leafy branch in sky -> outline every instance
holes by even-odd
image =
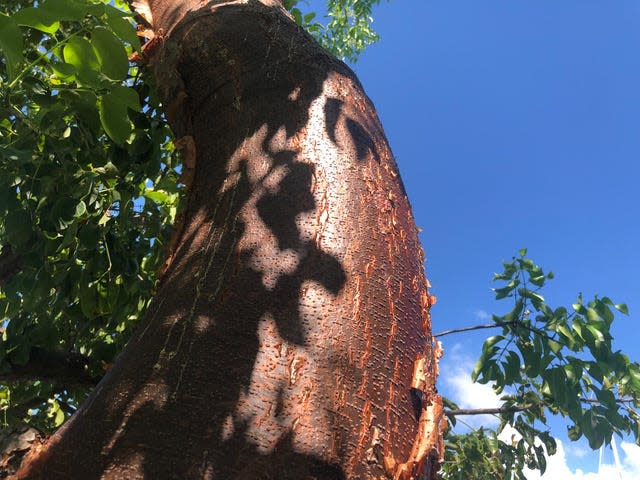
[[[303,14],[298,5],[303,2],[296,0],[285,0],[284,4],[290,11],[298,24],[302,26],[314,36],[325,48],[338,57],[352,62],[356,61],[359,55],[365,48],[379,40],[379,36],[372,27],[373,21],[372,11],[375,6],[379,4],[381,0],[328,0],[326,16],[328,20],[327,24],[320,23],[316,12]]]
[[[545,471],[546,463],[543,444],[549,454],[554,454],[556,446],[547,426],[547,414],[560,415],[569,421],[568,436],[574,441],[584,436],[593,450],[610,443],[613,435],[640,437],[640,417],[636,409],[640,404],[640,365],[613,348],[611,330],[616,311],[628,315],[627,305],[614,303],[610,298],[596,296],[587,303],[580,294],[569,310],[564,307],[550,308],[540,292],[552,276],[526,257],[526,250],[521,250],[519,257],[504,263],[502,272],[493,277],[504,285],[494,289],[497,300],[506,299],[514,303],[511,310],[502,316],[494,315],[492,324],[442,332],[435,337],[441,337],[455,332],[492,327],[502,329],[501,334],[487,338],[472,374],[473,382],[490,383],[497,394],[502,394],[501,405],[484,409],[461,409],[449,400],[447,414],[453,427],[460,416],[478,414],[495,414],[501,422],[496,430],[482,429],[466,434],[448,433],[444,470],[446,478],[468,478],[469,473],[486,472],[476,478],[524,478],[523,467]],[[510,444],[500,441],[497,435],[508,426],[517,433]]]

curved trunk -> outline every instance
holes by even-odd
[[[47,450],[26,466],[19,478],[74,479],[112,478],[133,479],[334,479],[433,478],[441,452],[442,405],[434,386],[438,362],[432,344],[427,287],[416,229],[398,171],[374,109],[351,70],[324,52],[275,1],[210,2],[166,0],[150,2],[153,29],[162,35],[147,52],[185,163],[184,181],[191,184],[187,203],[162,282],[145,320],[121,356],[78,413],[53,437]]]

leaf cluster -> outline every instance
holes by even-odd
[[[496,393],[502,394],[500,406],[495,409],[500,421],[498,432],[510,425],[521,437],[515,444],[516,457],[500,455],[506,470],[520,476],[522,465],[545,472],[544,456],[539,456],[540,441],[545,444],[549,455],[556,450],[547,432],[547,414],[560,415],[569,421],[568,434],[572,441],[584,436],[593,450],[611,442],[613,434],[621,436],[632,435],[638,443],[640,436],[640,419],[636,409],[640,404],[640,365],[613,348],[611,326],[617,312],[628,315],[627,305],[614,303],[610,298],[596,296],[587,302],[580,294],[570,308],[549,306],[540,291],[554,276],[552,272],[546,273],[527,256],[524,248],[518,257],[504,263],[502,272],[494,275],[494,279],[503,285],[494,289],[496,300],[512,301],[512,308],[502,316],[493,315],[494,326],[502,330],[501,334],[487,338],[472,374],[473,382],[490,383]],[[481,436],[476,432],[468,439],[463,436],[449,435],[451,456],[457,455],[479,438],[486,438],[488,443],[478,448],[491,449],[495,432],[489,434],[484,429]],[[457,405],[450,405],[450,420],[455,426]]]
[[[130,14],[109,2],[76,0],[46,0],[30,7],[31,2],[11,2],[0,16],[0,85],[0,249],[20,259],[21,269],[0,286],[0,319],[2,326],[0,349],[0,402],[6,424],[25,420],[44,428],[57,428],[89,388],[38,376],[30,369],[32,378],[21,378],[18,372],[27,371],[36,349],[86,357],[86,377],[100,377],[123,347],[149,301],[157,269],[164,257],[162,249],[178,207],[180,160],[174,153],[171,136],[147,76],[127,59],[140,46]]]
[[[381,0],[327,0],[326,24],[318,21],[316,12],[302,13],[299,0],[285,0],[284,5],[293,15],[297,23],[311,33],[319,43],[337,57],[353,62],[357,60],[360,53],[370,45],[379,40],[379,36],[372,27],[373,22],[372,9],[379,4]]]

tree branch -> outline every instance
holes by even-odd
[[[460,333],[470,331],[493,328],[508,326],[513,325],[520,323],[519,319],[514,321],[506,322],[502,322],[498,323],[496,322],[490,324],[478,325],[473,326],[447,330],[432,335],[437,338],[440,337],[456,333]]]
[[[39,379],[52,381],[59,384],[72,385],[95,386],[101,378],[90,374],[90,368],[91,361],[89,357],[76,353],[59,352],[46,350],[38,347],[32,347],[28,361],[23,365],[11,364],[11,371],[0,375],[0,383],[11,381],[21,381]]]
[[[477,415],[494,414],[515,413],[525,411],[542,404],[537,403],[529,403],[531,404],[519,405],[514,405],[506,407],[483,408],[475,409],[445,409],[444,412],[446,416],[451,417],[467,415]],[[619,404],[633,403],[635,399],[629,398],[619,398],[614,401]],[[603,403],[596,399],[580,398],[580,401],[584,403],[597,404]]]
[[[520,406],[516,405],[508,407],[483,408],[477,409],[445,409],[444,414],[449,417],[452,417],[464,415],[473,415],[494,414],[513,413],[525,411],[537,405],[535,404],[529,404]]]

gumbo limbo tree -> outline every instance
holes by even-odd
[[[4,411],[17,417],[47,411],[49,421],[59,425],[70,411],[76,413],[25,462],[15,478],[293,478],[356,478],[433,479],[442,457],[443,406],[435,389],[438,349],[433,346],[429,310],[434,300],[428,293],[417,232],[393,158],[373,107],[352,71],[325,51],[298,22],[331,44],[333,32],[345,31],[354,52],[374,37],[366,21],[372,2],[332,2],[333,21],[325,30],[295,8],[275,0],[210,1],[166,0],[132,2],[133,15],[117,2],[47,0],[34,6],[8,1],[0,26],[5,65],[2,104],[3,309],[5,319],[3,363],[5,378],[28,384],[9,391],[24,398]],[[78,408],[82,386],[100,381]],[[166,232],[162,220],[175,216],[172,233]],[[187,186],[179,209],[176,184]],[[138,22],[137,36],[129,19]]]
[[[322,25],[291,1],[178,1],[132,2],[89,0],[8,1],[0,18],[0,310],[3,320],[0,348],[1,474],[24,478],[320,478],[429,479],[439,467],[443,479],[524,478],[524,467],[545,470],[545,449],[552,454],[556,446],[545,426],[548,412],[569,418],[571,439],[586,437],[595,449],[616,434],[638,434],[639,366],[612,346],[610,330],[614,310],[627,311],[604,297],[553,309],[539,291],[553,275],[545,273],[521,251],[497,276],[496,298],[514,302],[507,313],[480,327],[503,330],[486,340],[473,377],[502,393],[501,405],[471,412],[438,397],[434,386],[439,352],[430,330],[429,309],[434,300],[428,293],[416,231],[395,165],[372,106],[352,72],[315,43],[307,31],[338,56],[352,58],[377,37],[370,27],[372,1],[328,0],[329,24]],[[502,426],[461,435],[444,427],[443,415],[454,426],[458,417],[480,413],[498,414]],[[496,435],[508,424],[521,435],[510,443],[499,441]],[[30,425],[52,437],[40,442]]]

